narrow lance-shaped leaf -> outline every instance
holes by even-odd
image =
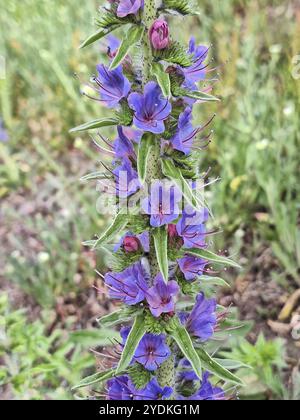
[[[220,101],[220,99],[212,95],[202,91],[191,91],[183,89],[181,90],[180,88],[180,94],[183,96],[189,97],[190,98],[208,102],[209,101]]]
[[[231,382],[238,385],[243,385],[243,383],[237,376],[233,374],[228,370],[211,357],[203,348],[197,348],[196,351],[203,364],[204,368],[213,374],[226,381]]]
[[[101,118],[103,119],[99,119],[88,122],[74,128],[70,130],[70,133],[80,132],[85,131],[92,130],[100,128],[118,125],[118,120],[113,118]]]
[[[114,236],[123,230],[126,226],[128,224],[129,216],[125,214],[119,213],[115,218],[111,225],[110,226],[99,239],[96,240],[93,247],[95,249],[100,246],[101,246],[105,243],[106,243]]]
[[[156,256],[160,270],[166,283],[168,282],[168,274],[169,270],[168,265],[168,234],[165,226],[164,226],[157,228],[153,231],[153,235],[156,254]]]
[[[102,372],[99,372],[85,378],[72,388],[72,391],[82,388],[94,385],[98,383],[103,382],[110,379],[114,377],[116,373],[116,369],[110,369]]]
[[[170,332],[171,336],[173,337],[180,349],[183,354],[187,359],[190,363],[194,371],[201,380],[202,374],[201,361],[195,348],[194,347],[192,340],[189,334],[183,325],[181,325],[178,319],[174,322],[173,327]]]
[[[125,309],[121,309],[116,311],[97,319],[97,322],[103,327],[110,327],[120,324],[118,323],[123,323],[128,321],[132,319],[132,315],[128,314]]]
[[[241,268],[239,264],[232,260],[223,256],[217,255],[210,251],[205,249],[192,248],[190,249],[184,249],[182,250],[184,254],[188,254],[197,257],[213,262],[224,265],[236,268]]]
[[[119,48],[113,61],[110,66],[110,70],[112,70],[119,66],[119,65],[124,59],[128,53],[131,47],[132,47],[140,41],[143,35],[145,28],[140,26],[134,25],[129,29]]]
[[[143,316],[139,314],[136,318],[133,326],[129,334],[118,365],[116,373],[118,374],[126,369],[129,365],[134,356],[136,350],[142,338],[146,332],[146,327]]]
[[[90,36],[81,44],[79,48],[81,49],[86,47],[92,44],[106,36],[109,33],[113,30],[117,28],[117,26],[114,27],[114,28],[110,30],[108,29],[101,29],[96,32]]]
[[[219,277],[214,277],[203,275],[201,275],[198,279],[206,285],[213,286],[227,287],[229,288],[231,287],[230,284],[223,279]]]
[[[166,160],[162,160],[162,169],[165,176],[174,181],[181,190],[183,195],[190,205],[194,207],[195,209],[199,209],[204,207],[208,207],[204,200],[201,200],[197,197],[188,181],[185,179],[181,172],[180,168],[176,167],[172,161],[168,159],[164,159]]]
[[[142,184],[144,184],[146,178],[147,170],[147,166],[148,158],[154,143],[155,137],[150,133],[145,133],[142,138],[140,144],[139,143],[138,154],[137,165],[139,178]]]
[[[152,66],[152,72],[155,76],[164,96],[168,99],[171,95],[171,86],[170,81],[169,74],[165,72],[164,68],[163,68],[162,64],[158,63],[153,63]]]

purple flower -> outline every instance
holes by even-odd
[[[168,100],[162,97],[162,93],[160,87],[155,82],[151,81],[144,86],[144,94],[132,93],[129,95],[128,102],[129,106],[134,110],[134,123],[136,127],[142,130],[156,134],[163,133],[165,129],[164,120],[167,119],[171,112],[171,105]]]
[[[120,45],[120,40],[114,36],[112,35],[108,35],[107,38],[108,43],[107,48],[108,48],[107,53],[109,57],[109,58],[113,59],[115,56],[118,49]]]
[[[167,386],[163,388],[159,386],[159,385],[156,378],[153,378],[143,390],[139,390],[137,395],[135,399],[138,400],[146,400],[150,401],[159,400],[164,400],[168,398],[172,395],[173,391],[172,387],[167,387]]]
[[[131,85],[127,78],[123,74],[122,70],[122,66],[120,66],[115,69],[111,71],[104,65],[97,65],[98,77],[94,79],[99,88],[101,98],[106,104],[109,108],[115,108],[121,100],[121,99],[126,98],[130,91]]]
[[[158,317],[163,313],[169,313],[174,312],[175,308],[175,303],[174,299],[179,292],[179,287],[176,281],[169,281],[168,284],[165,283],[161,274],[159,273],[154,280],[154,286],[149,289],[146,294],[146,299],[149,305],[150,310],[153,316]]]
[[[206,247],[205,239],[206,235],[206,228],[204,223],[208,220],[208,213],[207,209],[203,209],[198,212],[189,206],[183,211],[183,215],[181,219],[177,224],[177,231],[179,235],[183,238],[185,248],[202,248]]]
[[[111,272],[105,275],[105,284],[108,285],[110,298],[119,300],[130,306],[135,305],[141,302],[145,299],[145,292],[148,288],[143,269],[141,263],[137,263],[132,266],[128,268],[124,271],[120,273],[115,273]]]
[[[142,202],[142,208],[146,214],[151,215],[150,223],[152,227],[159,227],[170,223],[175,220],[179,217],[180,211],[178,203],[182,200],[182,194],[180,190],[170,182],[161,181],[157,180],[152,184],[151,189],[151,198],[145,198]]]
[[[189,154],[193,145],[193,141],[195,137],[201,129],[201,126],[194,129],[191,122],[192,116],[192,108],[188,107],[180,114],[178,122],[178,128],[176,133],[171,139],[174,148],[182,152],[186,155]]]
[[[203,275],[204,270],[207,263],[207,261],[203,260],[203,259],[192,256],[186,256],[182,258],[177,260],[179,266],[181,271],[184,275],[185,279],[188,281],[193,281],[199,276]]]
[[[203,293],[202,293],[197,296],[195,305],[192,311],[189,315],[185,314],[181,314],[180,318],[189,332],[194,336],[199,338],[203,341],[206,341],[211,338],[214,333],[214,329],[217,323],[216,310],[216,300],[212,299],[206,300]]]
[[[117,129],[118,133],[118,138],[115,140],[114,145],[114,151],[117,158],[122,159],[125,157],[130,158],[130,157],[136,160],[136,153],[132,143],[128,137],[124,134],[124,129],[120,126],[119,125]]]
[[[144,4],[144,0],[120,0],[119,3],[117,11],[117,16],[121,18],[125,17],[128,15],[133,14],[137,14],[138,11],[142,8]]]
[[[186,359],[182,359],[179,363],[179,366],[178,366],[180,370],[179,373],[179,380],[182,381],[187,381],[189,382],[194,381],[198,381],[199,379],[195,372],[192,369],[190,362]]]
[[[3,122],[0,118],[0,142],[7,142],[8,140],[8,136],[7,132],[4,127]]]
[[[188,52],[193,55],[193,63],[190,67],[182,68],[187,83],[190,84],[196,83],[200,81],[205,79],[206,75],[206,65],[203,64],[206,59],[208,54],[209,48],[203,45],[197,46],[196,45],[194,37],[192,37],[189,44],[189,48]]]
[[[171,353],[169,348],[165,342],[165,336],[163,335],[146,334],[141,340],[135,353],[134,360],[143,365],[146,369],[150,371],[154,371],[165,361],[170,357]]]
[[[168,24],[165,20],[159,19],[157,19],[153,24],[150,29],[149,32],[149,37],[152,47],[157,50],[161,50],[166,48],[167,47],[168,47],[170,41],[169,36],[169,29]]]
[[[123,127],[122,129],[125,136],[131,141],[137,144],[139,144],[143,134],[143,132],[139,130],[135,130],[130,127]]]
[[[107,399],[110,400],[133,400],[134,398],[133,390],[132,384],[128,376],[119,376],[121,377],[116,377],[108,381],[107,384],[108,390],[107,395]]]
[[[149,233],[150,232],[146,231],[141,234],[137,235],[135,235],[130,232],[123,236],[119,242],[114,248],[115,253],[116,252],[122,247],[124,248],[125,252],[136,252],[142,247],[144,251],[144,252],[148,253],[150,250],[149,237]]]
[[[141,185],[139,181],[137,172],[134,169],[129,159],[124,157],[121,165],[116,168],[113,172],[116,178],[116,186],[118,194],[120,198],[124,198],[129,196],[137,192]]]
[[[217,387],[215,387],[211,384],[209,380],[210,375],[207,371],[203,374],[203,378],[199,389],[193,396],[188,399],[193,400],[224,400],[225,396],[224,392],[221,388]]]

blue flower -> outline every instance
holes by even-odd
[[[192,118],[192,108],[188,107],[180,114],[178,122],[178,128],[176,133],[171,139],[174,149],[178,150],[182,152],[186,155],[189,154],[193,145],[193,141],[195,137],[201,129],[201,127],[194,128],[191,122]]]
[[[148,288],[146,279],[145,278],[145,273],[142,267],[141,263],[137,263],[132,266],[128,268],[124,271],[120,273],[115,273],[111,272],[105,275],[105,284],[108,285],[110,298],[117,299],[130,306],[135,305],[141,302],[145,299],[145,292]]]
[[[186,256],[182,258],[177,260],[179,266],[181,271],[184,275],[185,279],[188,281],[192,281],[203,274],[206,264],[207,266],[207,261],[203,260],[203,259],[192,256]]]
[[[104,65],[98,65],[97,68],[98,73],[98,77],[94,79],[96,83],[99,87],[99,91],[102,101],[106,103],[109,108],[115,108],[119,103],[122,99],[127,97],[131,89],[131,85],[127,78],[123,74],[122,70],[122,66],[120,66],[115,69],[111,71]]]
[[[7,142],[9,138],[7,132],[4,127],[3,122],[0,118],[0,142]]]
[[[188,399],[195,400],[224,400],[225,396],[224,392],[221,388],[217,387],[215,387],[211,384],[209,380],[210,375],[207,371],[203,374],[203,378],[199,390],[191,397]]]
[[[108,49],[107,53],[108,55],[111,59],[115,57],[117,51],[120,45],[120,40],[114,36],[113,35],[109,35],[107,36],[108,46],[107,44]]]
[[[131,93],[128,98],[128,104],[134,112],[134,123],[136,127],[142,130],[156,134],[160,134],[164,132],[165,128],[163,121],[167,119],[171,112],[171,105],[167,99],[163,98],[161,90],[159,86],[155,82],[151,81],[145,85],[144,94],[135,93]]]
[[[171,387],[167,387],[167,386],[163,388],[159,386],[159,385],[156,378],[153,378],[144,389],[138,391],[138,394],[135,399],[138,400],[146,400],[151,401],[160,400],[164,400],[168,398],[173,394],[173,390]]]
[[[134,391],[132,384],[128,376],[119,376],[121,377],[116,377],[108,381],[107,384],[108,389],[107,394],[107,399],[110,400],[115,400],[119,401],[124,400],[132,400],[134,399],[134,395],[133,391]]]
[[[202,45],[196,46],[195,39],[196,38],[192,37],[189,44],[189,48],[188,52],[193,55],[193,63],[190,67],[182,68],[184,73],[187,84],[193,84],[205,79],[206,75],[206,65],[204,65],[204,62],[207,58],[209,50],[207,47]]]
[[[208,220],[208,209],[202,209],[202,211],[197,211],[188,206],[183,212],[182,219],[176,224],[178,234],[183,238],[185,248],[202,248],[206,247],[205,239],[206,235],[206,228],[204,223]]]
[[[170,182],[168,180],[167,182],[158,180],[151,185],[151,194],[150,198],[145,198],[142,202],[142,208],[146,214],[151,215],[150,221],[151,227],[159,227],[170,223],[178,218],[180,213],[179,204],[182,198],[182,194],[180,190]]]
[[[149,305],[150,310],[153,316],[158,317],[163,313],[170,313],[174,312],[175,308],[175,301],[174,299],[179,292],[179,287],[176,281],[170,281],[166,284],[163,279],[162,275],[159,273],[154,280],[154,286],[149,289],[146,294],[146,299]]]
[[[114,145],[114,151],[117,158],[122,159],[125,157],[132,158],[136,160],[136,153],[132,143],[128,137],[124,134],[124,129],[120,126],[117,127],[118,134],[118,138],[115,140]]]
[[[197,337],[201,339],[201,341],[206,341],[212,337],[214,333],[214,329],[217,323],[216,308],[216,300],[212,299],[206,300],[203,293],[202,293],[197,296],[195,305],[193,309],[190,314],[184,313],[180,313],[180,319],[181,321],[192,336]]]
[[[144,1],[142,0],[120,0],[119,3],[117,11],[117,16],[121,18],[125,17],[131,14],[137,14],[137,13],[144,5]]]
[[[165,342],[165,336],[163,335],[145,334],[141,340],[135,352],[134,357],[132,362],[137,362],[143,365],[146,369],[150,371],[154,371],[158,369],[160,365],[170,357],[171,353],[170,349]],[[122,328],[120,333],[123,341],[123,347],[125,344],[127,339],[130,332],[130,328]]]
[[[137,192],[141,185],[136,171],[133,167],[131,161],[127,157],[123,157],[122,164],[112,171],[116,178],[116,186],[117,192],[120,198],[124,198],[129,196]]]

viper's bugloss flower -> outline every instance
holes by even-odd
[[[138,251],[142,248],[144,252],[148,253],[150,250],[150,244],[149,233],[150,232],[146,231],[141,234],[137,235],[135,235],[130,232],[129,232],[121,238],[118,244],[114,247],[114,251],[116,252],[117,251],[121,248],[123,248],[125,252],[129,253]]]
[[[164,132],[165,128],[163,121],[167,119],[171,112],[171,105],[167,99],[163,98],[161,90],[157,83],[151,81],[145,85],[143,94],[137,93],[135,92],[130,94],[128,98],[128,103],[130,107],[134,112],[134,117],[133,121],[136,127],[142,130],[156,134],[160,134]]]
[[[181,271],[184,275],[185,279],[188,281],[192,281],[203,274],[206,264],[207,266],[207,261],[203,260],[203,259],[192,256],[186,256],[182,258],[177,260],[179,266]]]
[[[101,64],[97,66],[98,77],[94,79],[96,83],[99,87],[100,96],[103,102],[110,108],[115,108],[119,103],[122,99],[127,97],[131,89],[131,85],[128,79],[123,75],[122,66],[120,66],[115,69],[110,71],[106,66]]]
[[[148,303],[151,312],[154,317],[158,317],[164,313],[170,313],[174,312],[175,308],[175,299],[179,291],[179,287],[176,281],[170,281],[166,284],[160,272],[154,279],[154,286],[149,289],[146,294],[146,299]]]
[[[183,238],[185,248],[202,248],[206,247],[205,239],[206,235],[206,227],[204,223],[208,220],[208,209],[203,209],[199,211],[192,209],[188,206],[183,212],[182,219],[176,224],[178,234]]]
[[[206,65],[203,64],[206,59],[209,51],[208,47],[202,45],[196,46],[195,39],[196,38],[192,37],[189,44],[189,48],[188,52],[193,55],[193,63],[190,67],[182,68],[186,79],[187,83],[191,83],[193,84],[205,79],[206,75]]]
[[[120,126],[119,125],[117,129],[118,133],[118,138],[115,140],[113,148],[114,147],[115,156],[120,159],[123,159],[124,157],[136,159],[136,153],[134,148],[132,142],[125,134],[122,127]]]
[[[219,387],[215,387],[211,384],[209,380],[210,375],[208,372],[204,372],[202,380],[201,385],[199,389],[193,396],[188,399],[193,400],[224,400],[225,396],[224,391],[220,388]]]
[[[130,306],[135,305],[141,302],[145,299],[145,291],[147,290],[148,286],[145,278],[145,274],[143,269],[141,263],[137,263],[123,271],[124,272],[118,273],[110,272],[105,275],[105,283],[109,289],[110,298],[119,300]]]
[[[134,398],[134,392],[135,390],[129,378],[129,377],[124,375],[124,376],[115,377],[107,382],[107,389],[108,387],[107,395],[107,399],[110,400],[133,400]]]
[[[107,55],[112,59],[114,58],[120,45],[120,40],[116,37],[112,35],[108,35],[106,39],[107,39]]]
[[[138,400],[146,400],[150,401],[159,400],[164,400],[168,398],[172,395],[173,391],[172,387],[167,387],[167,386],[163,388],[159,386],[159,385],[156,378],[153,378],[144,389],[140,390],[138,390],[137,395],[135,399]]]
[[[201,129],[201,127],[194,128],[191,122],[192,118],[192,109],[188,106],[179,116],[177,132],[171,139],[172,144],[175,149],[180,151],[187,155],[191,152],[191,149],[193,145],[193,141],[195,137]]]
[[[7,142],[8,140],[8,134],[4,127],[3,122],[0,118],[0,142]]]
[[[117,192],[120,198],[129,196],[137,192],[141,185],[138,176],[137,171],[133,167],[131,162],[128,158],[124,157],[122,160],[122,164],[113,170],[113,174],[115,175],[116,179],[116,186]]]
[[[117,10],[117,16],[121,18],[125,17],[131,14],[137,14],[137,13],[144,5],[144,0],[119,0],[119,4]]]
[[[135,353],[134,360],[143,365],[146,369],[150,371],[154,371],[158,369],[160,365],[170,357],[171,352],[165,341],[165,336],[163,335],[146,334],[141,340]]]
[[[200,338],[202,342],[206,341],[212,337],[214,333],[214,329],[217,323],[216,308],[216,299],[205,299],[204,293],[199,293],[201,294],[197,295],[196,302],[193,309],[190,314],[184,313],[180,313],[180,319],[181,321],[192,336]]]
[[[159,19],[157,19],[152,25],[149,31],[149,37],[152,47],[157,50],[161,50],[166,48],[167,47],[168,47],[170,41],[169,36],[169,28],[168,24],[165,20]]]
[[[135,353],[132,363],[137,362],[143,365],[146,369],[150,371],[154,371],[166,360],[171,356],[171,352],[165,341],[165,335],[161,334],[159,335],[149,334],[145,334],[141,340]],[[122,338],[122,345],[125,346],[128,336],[130,332],[131,328],[125,327],[121,329],[120,334]]]
[[[159,227],[170,223],[178,218],[180,213],[179,203],[181,202],[182,198],[182,194],[180,190],[170,182],[166,182],[157,180],[151,186],[151,194],[150,198],[145,198],[142,202],[142,208],[146,214],[151,215],[150,221],[151,227]]]

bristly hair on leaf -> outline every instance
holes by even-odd
[[[100,16],[96,19],[96,23],[99,28],[105,29],[109,29],[130,23],[131,23],[135,22],[135,18],[131,15],[127,16],[123,18],[119,18],[116,13],[117,5],[118,4],[112,4],[110,10],[105,7],[100,7],[99,12]]]
[[[172,42],[168,48],[161,50],[155,50],[154,53],[154,58],[158,61],[165,61],[170,63],[177,64],[183,67],[188,67],[192,65],[193,63],[192,59],[192,55],[187,52],[185,47],[181,44],[178,42]]]
[[[195,1],[191,0],[163,0],[163,4],[161,9],[165,11],[170,12],[174,11],[182,15],[197,15],[201,14],[197,10],[197,4]]]

